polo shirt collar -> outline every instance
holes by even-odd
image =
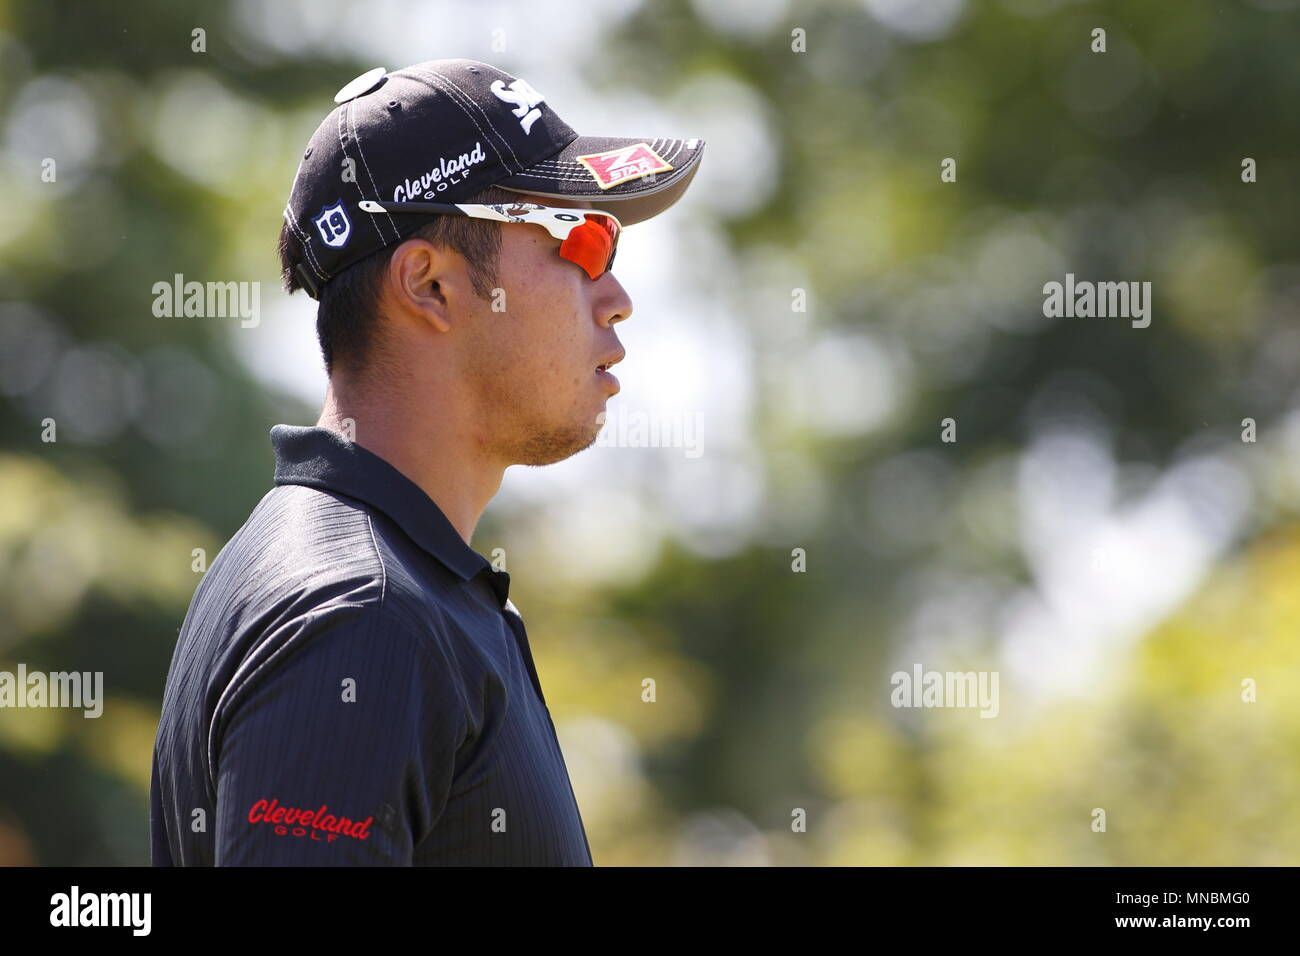
[[[503,606],[507,602],[509,578],[504,571],[498,571],[466,542],[426,492],[386,460],[332,430],[321,427],[277,424],[269,431],[276,459],[275,485],[296,484],[330,490],[361,501],[387,514],[415,543],[467,582],[485,570],[493,572],[487,577]]]

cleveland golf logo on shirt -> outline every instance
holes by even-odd
[[[363,840],[368,838],[370,825],[374,819],[372,815],[361,822],[327,813],[328,805],[321,805],[317,810],[310,810],[280,806],[277,799],[262,799],[254,803],[248,815],[249,823],[270,823],[277,834],[309,838],[316,841],[333,842],[341,834]]]

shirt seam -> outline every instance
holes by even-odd
[[[207,734],[207,759],[210,793],[214,806],[216,802],[218,774],[215,757],[215,747],[216,729],[231,701],[260,674],[268,672],[276,663],[284,658],[289,650],[297,648],[305,630],[287,641],[266,659],[244,674],[246,664],[272,637],[268,634],[252,649],[223,690],[213,711]],[[353,602],[341,602],[316,606],[312,611],[324,614],[347,608],[364,610],[369,604]]]
[[[267,659],[255,667],[241,680],[240,675],[244,668],[238,668],[219,697],[208,726],[207,743],[207,756],[208,781],[212,803],[216,805],[218,776],[215,757],[215,743],[216,729],[227,705],[249,681],[274,664],[289,649],[296,646],[296,639],[290,639]],[[375,557],[381,572],[381,584],[379,601],[370,630],[370,640],[373,642],[383,610],[387,587],[386,566],[376,540],[371,513],[364,511]],[[314,609],[329,612],[337,608],[349,607],[364,610],[368,605],[364,602],[345,602],[333,605],[327,604]],[[244,659],[253,658],[270,637],[265,637]]]
[[[218,770],[216,759],[216,746],[217,726],[222,723],[226,711],[241,691],[260,675],[265,675],[285,659],[289,651],[300,646],[302,634],[298,634],[275,650],[268,658],[246,672],[244,663],[237,669],[219,697],[208,726],[206,755],[209,795],[215,807],[217,796]],[[323,615],[349,608],[365,612],[368,608],[374,611],[369,631],[369,639],[373,643],[379,631],[387,595],[387,570],[382,551],[378,544],[372,515],[368,510],[364,512],[375,558],[380,570],[380,593],[378,601],[349,601],[323,604],[311,609]],[[445,653],[436,655],[426,635],[412,634],[412,639],[426,665],[435,670],[453,665]],[[467,704],[462,694],[458,694],[461,716],[468,728]],[[268,634],[245,657],[245,663],[254,657],[270,638]],[[461,682],[453,680],[458,687]]]
[[[382,617],[387,588],[387,574],[386,567],[381,550],[378,545],[371,514],[368,510],[365,514],[367,525],[375,555],[381,571],[381,587],[379,605],[377,617]],[[372,627],[372,638],[375,632]]]

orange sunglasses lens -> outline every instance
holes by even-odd
[[[583,223],[574,228],[566,239],[562,241],[559,252],[562,257],[581,266],[594,281],[612,266],[620,230],[619,225],[612,219],[606,216],[585,215]]]

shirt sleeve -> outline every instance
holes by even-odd
[[[219,701],[209,753],[217,796],[214,860],[217,866],[333,865],[412,865],[413,851],[430,831],[446,806],[457,753],[468,731],[463,701],[444,651],[434,637],[378,606],[347,605],[317,610],[286,625],[266,645],[274,649],[255,667],[246,663]]]

